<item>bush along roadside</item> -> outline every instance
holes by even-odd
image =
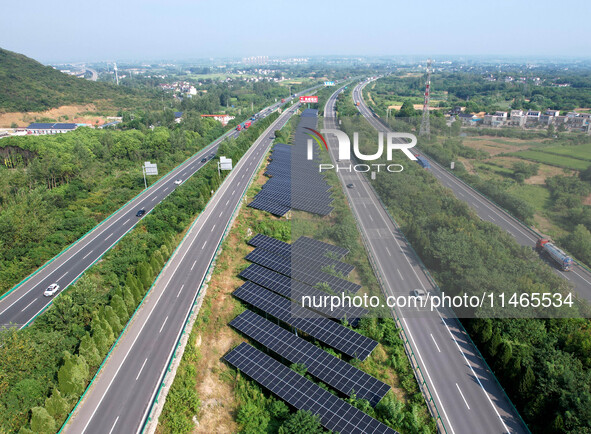
[[[148,215],[80,279],[54,300],[53,304],[28,327],[22,330],[11,329],[0,332],[0,431],[10,433],[38,433],[55,432],[64,422],[103,360],[133,314],[196,215],[202,211],[211,195],[221,183],[214,160],[189,179]],[[225,141],[217,153],[238,161],[253,142],[279,115],[274,114],[256,123],[237,138]]]
[[[224,244],[200,311],[188,341],[187,348],[178,370],[158,425],[158,433],[186,433],[194,431],[196,418],[202,431],[215,426],[223,426],[224,430],[246,433],[268,433],[325,432],[312,415],[292,411],[281,401],[235,370],[220,362],[220,358],[228,349],[247,338],[228,329],[225,324],[245,309],[243,305],[229,294],[242,282],[236,275],[249,264],[243,259],[250,249],[245,242],[258,232],[290,243],[293,235],[293,222],[250,208],[243,207]],[[428,433],[436,431],[435,424],[429,413],[407,358],[395,323],[391,318],[381,319],[364,319],[356,330],[380,343],[371,356],[363,362],[351,360],[351,364],[394,387],[374,409],[364,399],[348,398],[348,402],[393,428],[406,433]],[[356,266],[355,273],[366,291],[379,291],[379,287],[367,258],[355,222],[334,174],[328,181],[335,186],[334,210],[330,217],[318,218],[306,213],[296,218],[305,218],[306,235],[348,248],[352,251],[345,259]],[[295,117],[277,136],[277,142],[288,143],[291,131],[297,124]],[[247,196],[253,197],[264,181],[261,168],[257,179],[249,189]],[[333,390],[307,374],[305,366],[289,366],[327,390]],[[324,349],[329,353],[341,357],[333,349]],[[207,391],[199,387],[200,383],[207,384]],[[206,403],[197,411],[201,399]],[[191,407],[186,406],[185,401],[191,403]]]

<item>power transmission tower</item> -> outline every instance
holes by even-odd
[[[423,109],[421,126],[419,136],[430,136],[430,115],[429,111],[430,95],[430,90],[431,68],[432,60],[428,58],[427,65],[427,69],[426,88],[424,96],[424,102]]]
[[[116,81],[116,84],[119,85],[118,72],[116,63],[114,63],[114,69]]]

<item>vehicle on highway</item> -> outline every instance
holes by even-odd
[[[146,213],[145,209],[141,209],[137,211],[136,216],[136,217],[140,217],[144,215]]]
[[[203,163],[207,162],[207,158],[202,158],[201,161],[201,163]]]
[[[351,184],[347,184],[347,188],[351,189],[354,188],[354,184],[350,183]]]
[[[411,290],[410,295],[415,297],[421,300],[427,295],[425,290],[421,289],[416,289],[412,291]]]
[[[536,245],[536,250],[541,253],[546,255],[555,262],[562,271],[571,271],[573,264],[573,259],[569,256],[562,250],[552,243],[548,238],[542,238],[537,240]]]
[[[44,292],[44,296],[52,296],[59,291],[60,288],[58,284],[56,283],[52,283]]]
[[[182,180],[180,179],[176,179],[174,182],[175,185],[179,185],[182,184]]]

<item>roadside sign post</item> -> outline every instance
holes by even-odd
[[[221,159],[218,163],[218,174],[221,179],[221,170],[232,170],[232,159],[229,159],[223,156],[219,158]]]
[[[146,176],[154,175],[158,175],[158,173],[157,164],[148,162],[150,161],[146,161],[142,167],[143,177],[144,179],[145,189],[147,189],[147,183]]]

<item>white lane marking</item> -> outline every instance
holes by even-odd
[[[371,215],[372,214],[368,214],[369,217],[372,222],[374,221]]]
[[[129,217],[123,224],[123,225],[127,224],[130,220]]]
[[[574,270],[571,271],[582,279],[587,283],[591,285],[591,282],[587,280],[582,276],[579,274]]]
[[[392,255],[389,249],[388,248],[387,246],[386,249],[386,250],[389,256],[393,256]]]
[[[164,321],[160,329],[159,333],[161,333],[163,329],[165,324],[166,324],[168,317],[169,316],[167,316]]]
[[[108,235],[105,239],[106,240],[110,238],[114,233],[113,231],[112,233]]]
[[[206,240],[203,245],[201,249],[203,250],[207,242],[207,240]]]
[[[178,262],[169,279],[165,285],[163,290],[155,301],[151,310],[131,344],[123,359],[102,395],[98,403],[95,407],[81,433],[84,434],[89,425],[105,397],[122,367],[132,350],[137,340],[141,334],[146,324],[147,324],[166,289],[188,252],[189,252],[201,229],[200,227],[195,236],[191,241],[185,252],[182,256],[179,262]],[[443,412],[445,413],[445,411],[442,407]]]
[[[90,252],[85,255],[82,259],[86,259],[93,251],[92,249]]]
[[[190,270],[192,271],[194,267],[196,264],[196,259],[193,264],[194,265],[192,265]]]
[[[221,211],[219,215],[219,217],[221,217],[223,213],[223,211]]]
[[[488,400],[497,415],[503,426],[506,432],[511,432],[508,428],[503,420],[485,388],[479,378],[475,372],[473,367],[466,357],[465,353],[461,349],[455,337],[452,333],[447,323],[443,318],[439,312],[439,309],[437,311],[441,318],[450,335],[454,341],[459,351],[464,359],[466,363],[470,368],[472,372],[474,377],[477,381]]]
[[[229,202],[229,201],[228,199],[225,205],[227,206]]]
[[[431,337],[438,351],[438,352],[442,352],[441,351],[432,334],[430,334]]]
[[[22,312],[28,308],[32,304],[37,300],[35,299],[29,303],[26,307],[21,310],[21,312]]]
[[[153,201],[157,199],[157,196],[155,196],[150,200]]]
[[[167,191],[169,187],[167,187],[163,190],[166,191]]]
[[[557,270],[559,274],[563,275],[561,276],[568,280],[570,280],[570,278],[565,274],[561,271],[559,270]]]
[[[235,191],[234,189],[232,192],[232,195],[234,195]]]
[[[241,177],[241,179],[243,179],[245,175],[243,174]]]
[[[460,388],[458,384],[456,383],[455,383],[457,388],[465,403],[468,409],[469,411],[470,409],[470,408]]]
[[[496,221],[489,213],[488,216],[493,222]]]
[[[216,225],[214,224],[212,227],[210,232],[213,232],[214,228],[215,230]]]
[[[118,418],[116,418],[114,423],[111,428],[109,432],[109,434],[112,434],[113,430],[114,430],[115,426],[117,423],[119,419],[119,416],[116,417]]]
[[[184,284],[183,284],[180,289],[176,297],[178,298],[184,287]]]
[[[367,208],[366,204],[364,203],[363,202],[363,207],[366,208]]]
[[[397,269],[397,271],[399,275],[401,280],[405,280],[404,279],[399,269]]]
[[[143,363],[136,377],[136,382],[140,376],[147,361],[147,358],[146,358]]]
[[[66,272],[56,280],[58,281],[60,280],[68,274],[68,272]]]

